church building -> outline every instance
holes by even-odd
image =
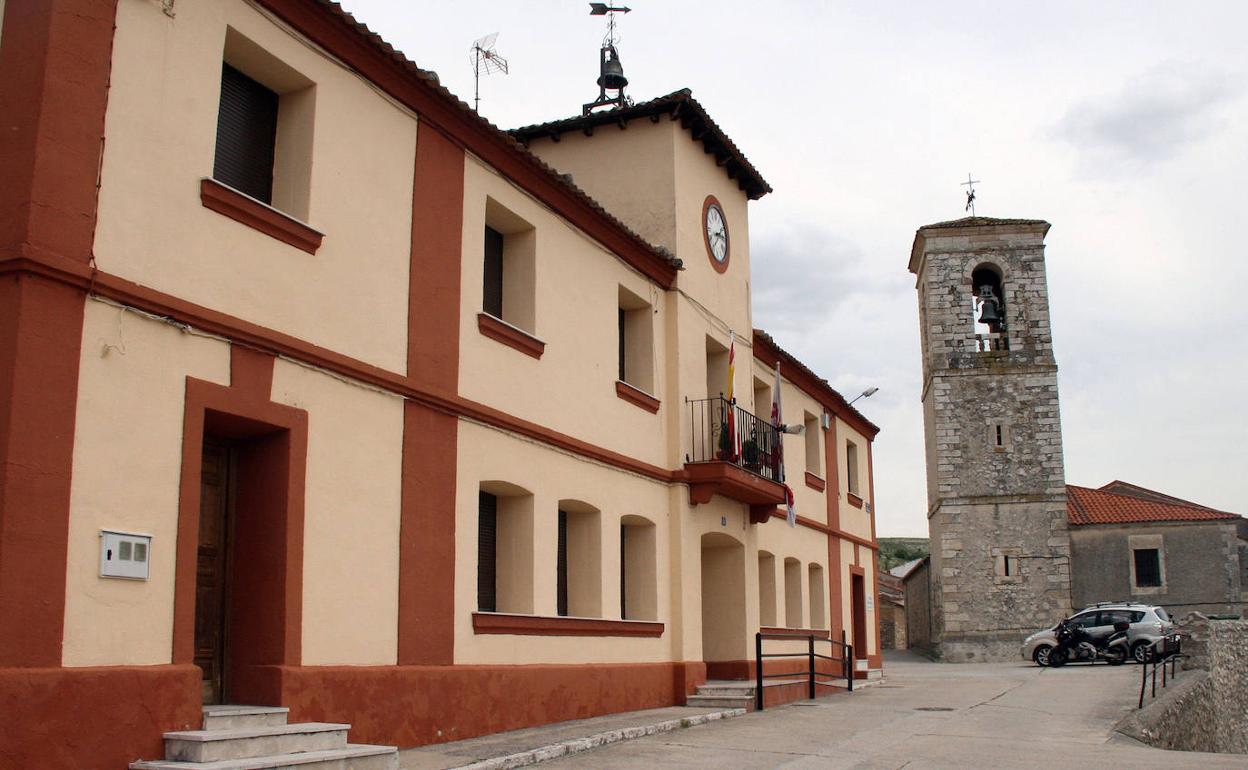
[[[295,723],[316,723],[338,758],[393,757],[365,744],[408,747],[606,713],[682,704],[716,680],[753,680],[757,632],[802,638],[774,641],[776,650],[806,649],[808,636],[840,660],[824,673],[866,678],[880,674],[872,444],[879,429],[753,321],[750,278],[767,269],[765,254],[752,264],[748,207],[772,188],[688,90],[582,114],[505,133],[491,124],[365,26],[328,0],[9,0],[0,6],[0,548],[0,767],[112,768],[164,756],[163,733],[205,752],[223,736],[203,734],[244,712],[253,735],[289,735]],[[805,697],[806,688],[778,681],[763,692],[767,704]]]

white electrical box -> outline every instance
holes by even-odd
[[[823,412],[821,416],[821,427],[825,430],[830,429],[832,424],[832,419],[831,415],[827,412]]]
[[[149,567],[151,555],[151,535],[100,530],[100,577],[107,577],[144,580],[149,579]]]

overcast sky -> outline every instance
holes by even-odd
[[[1239,229],[1248,219],[1248,2],[798,2],[628,0],[633,12],[621,18],[619,52],[637,102],[687,87],[777,191],[750,206],[755,322],[849,397],[872,385],[881,391],[857,406],[882,429],[874,447],[878,534],[927,536],[916,296],[906,265],[916,227],[964,215],[961,183],[971,171],[979,184],[978,214],[1048,220],[1047,261],[1069,483],[1094,487],[1119,478],[1214,507],[1248,514],[1248,262]],[[419,3],[413,0],[344,0],[345,7],[468,102],[473,90],[469,51],[474,38],[499,31],[497,50],[511,61],[511,75],[482,79],[482,114],[504,129],[577,114],[597,93],[597,50],[606,27],[581,1]]]

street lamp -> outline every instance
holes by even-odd
[[[877,387],[870,387],[847,403],[851,405],[858,400],[862,398],[868,398],[875,394],[880,389]]]

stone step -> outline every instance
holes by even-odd
[[[730,696],[752,696],[755,692],[755,685],[752,683],[743,683],[720,684],[718,683],[714,684],[708,683],[697,686],[697,695]]]
[[[686,697],[686,706],[700,708],[739,709],[752,710],[754,702],[754,695],[712,695],[696,694]]]
[[[270,756],[299,752],[321,751],[344,748],[350,725],[330,723],[302,723],[291,725],[280,725],[260,727],[171,732],[164,734],[166,759],[193,762],[200,762]]]
[[[348,744],[344,748],[235,759],[226,759],[209,762],[193,762],[162,760],[141,761],[129,764],[130,770],[399,770],[398,752],[396,747]]]
[[[290,709],[283,707],[271,707],[224,704],[203,706],[203,730],[212,730],[275,726],[286,725]]]

